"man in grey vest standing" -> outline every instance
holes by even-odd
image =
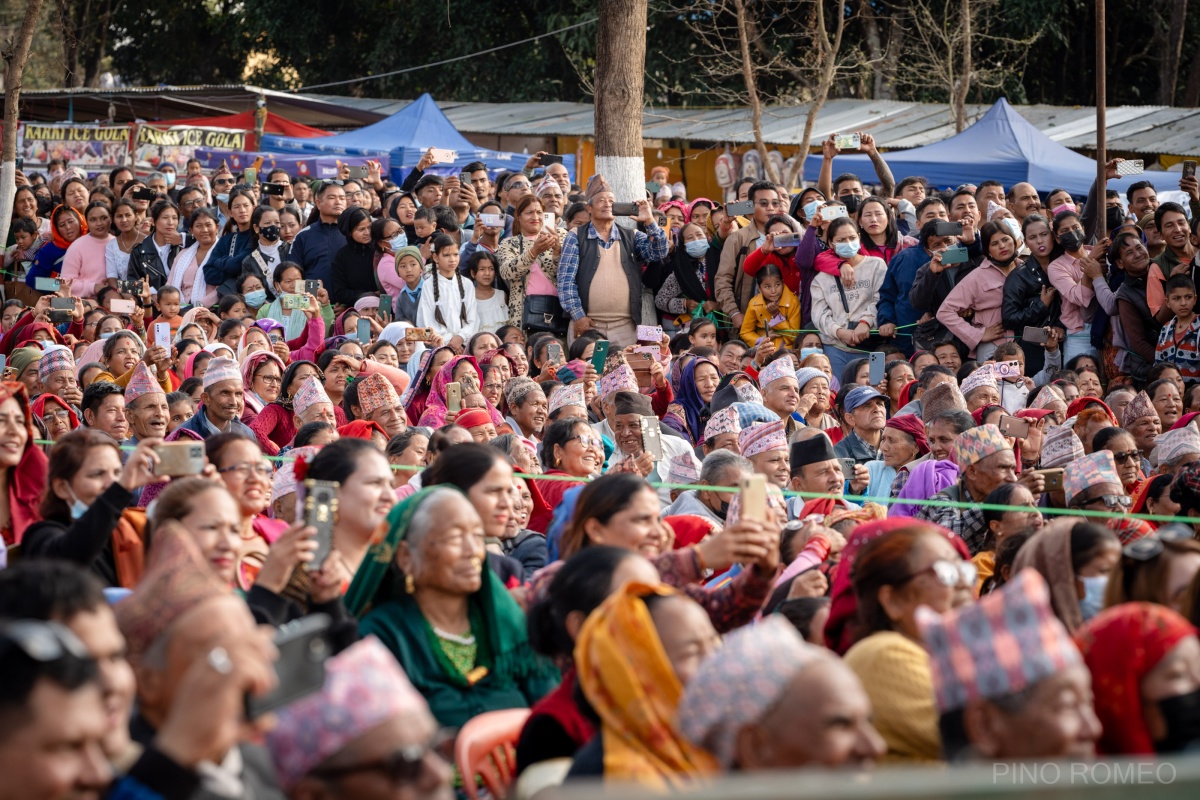
[[[669,250],[666,234],[655,222],[648,202],[644,199],[636,201],[638,213],[634,220],[645,224],[648,233],[616,225],[613,212],[614,194],[603,176],[595,175],[589,180],[585,193],[586,201],[591,217],[590,224],[569,233],[564,239],[557,277],[557,287],[562,308],[572,318],[569,341],[594,327],[619,348],[637,343],[636,326],[642,323],[642,274],[645,264],[666,259]]]

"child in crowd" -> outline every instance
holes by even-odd
[[[413,244],[419,246],[429,241],[435,235],[437,228],[437,216],[434,209],[422,206],[415,213],[413,226],[416,238]]]
[[[468,261],[468,268],[474,287],[479,317],[479,330],[494,332],[507,322],[509,314],[506,293],[502,290],[496,288],[495,284],[498,273],[498,266],[494,254],[485,250],[477,250]]]
[[[1174,314],[1173,319],[1162,328],[1156,348],[1156,362],[1173,362],[1184,380],[1194,380],[1200,378],[1200,318],[1195,314],[1196,286],[1187,275],[1174,275],[1165,282],[1163,287],[1167,305]]]
[[[465,281],[457,268],[458,260],[458,244],[450,237],[443,234],[432,239],[431,247],[435,270],[426,280],[421,292],[417,316],[417,326],[432,328],[451,347],[457,352],[463,352],[467,340],[479,330],[479,318],[473,284]]]
[[[786,346],[796,330],[800,329],[800,302],[796,295],[785,285],[782,272],[779,266],[769,262],[762,265],[755,276],[759,292],[750,302],[745,313],[740,335],[748,345],[753,346],[764,336],[768,336],[776,347]]]
[[[688,329],[688,340],[690,348],[706,347],[716,351],[718,347],[717,330],[716,324],[710,319],[692,319]]]
[[[218,307],[218,314],[221,320],[227,320],[229,319],[240,320],[248,316],[248,312],[244,297],[240,294],[234,293],[225,295],[219,302]]]
[[[10,270],[23,261],[32,261],[36,255],[37,251],[46,240],[39,236],[38,227],[35,221],[27,218],[17,217],[10,223],[15,243],[5,251],[4,260],[4,268]]]
[[[422,293],[424,273],[423,261],[420,250],[413,246],[406,246],[397,251],[395,255],[395,271],[403,287],[395,293],[395,320],[408,322],[416,325],[418,308]]]
[[[158,313],[152,323],[166,322],[170,324],[172,339],[178,331],[183,318],[180,313],[181,301],[181,293],[177,287],[166,285],[159,289],[154,303]]]

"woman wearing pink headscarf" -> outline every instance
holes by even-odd
[[[445,424],[448,411],[446,404],[446,387],[453,382],[461,383],[463,407],[477,407],[486,409],[494,424],[498,427],[506,422],[498,410],[482,396],[481,389],[483,381],[482,373],[474,356],[456,356],[441,368],[433,379],[424,410],[418,424],[435,429]]]
[[[244,411],[241,420],[248,424],[260,413],[267,404],[277,399],[282,387],[282,375],[286,368],[284,362],[274,353],[267,351],[256,351],[246,356],[241,365],[241,371],[244,389]],[[279,380],[273,382],[265,379],[266,375],[260,375],[268,364],[273,364],[277,369],[278,375],[271,374]]]

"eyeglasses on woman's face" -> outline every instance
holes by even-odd
[[[963,561],[937,560],[925,569],[917,571],[907,578],[906,582],[927,573],[932,573],[940,584],[949,588],[964,586],[974,587],[978,574],[977,566],[972,561]]]

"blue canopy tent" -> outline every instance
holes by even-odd
[[[286,154],[380,157],[390,157],[389,177],[398,184],[417,164],[424,152],[431,147],[457,151],[457,159],[452,163],[434,165],[428,172],[444,176],[458,174],[468,163],[480,161],[486,164],[492,177],[502,170],[520,170],[528,159],[527,155],[490,150],[476,146],[459,133],[443,113],[430,95],[426,93],[393,115],[368,126],[349,132],[311,139],[271,135],[262,136],[261,149],[267,152]],[[574,155],[566,155],[563,162],[571,176],[575,176]]]
[[[1086,196],[1096,176],[1096,162],[1052,140],[1023,118],[1005,99],[1001,98],[977,121],[959,134],[923,147],[885,153],[885,159],[897,181],[912,174],[925,177],[931,186],[942,188],[991,179],[1000,181],[1007,190],[1016,183],[1027,182],[1043,193],[1062,187],[1075,196]],[[1149,170],[1140,175],[1109,181],[1108,188],[1124,192],[1130,183],[1147,179],[1160,191],[1178,189],[1179,175]],[[875,172],[870,159],[864,154],[838,155],[833,165],[835,176],[846,171],[866,176]],[[805,164],[805,180],[817,181],[822,159],[820,155],[809,155]]]

